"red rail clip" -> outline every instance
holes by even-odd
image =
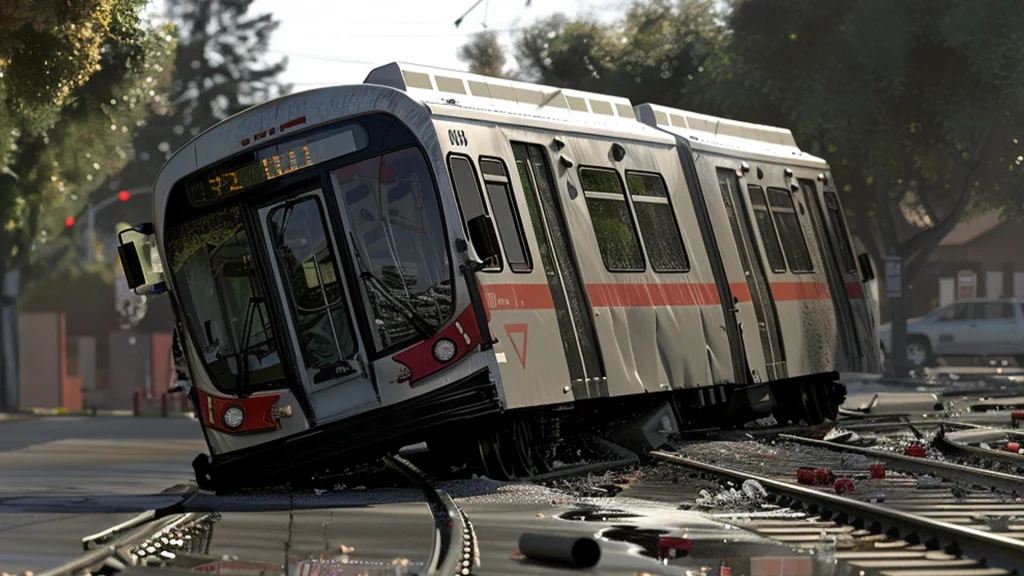
[[[1006,446],[1007,451],[1015,453],[1018,453],[1021,447],[1019,443],[1017,442],[1008,442]]]
[[[869,466],[870,477],[873,479],[884,479],[886,475],[886,471],[883,465],[877,464],[873,464]]]
[[[836,480],[833,487],[836,493],[840,494],[844,494],[852,492],[855,490],[855,486],[851,479],[845,478],[840,479]]]
[[[926,453],[925,447],[921,445],[917,444],[913,444],[906,447],[904,451],[904,455],[915,457],[925,457]]]
[[[798,483],[808,485],[823,485],[831,483],[834,479],[834,475],[830,470],[817,468],[802,467],[797,469],[797,477]]]

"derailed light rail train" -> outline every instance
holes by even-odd
[[[364,84],[326,88],[289,95],[247,109],[200,134],[171,157],[155,182],[153,222],[123,232],[119,252],[130,285],[143,295],[168,291],[176,316],[176,361],[210,448],[193,463],[201,486],[217,487],[280,482],[302,471],[336,468],[370,454],[425,440],[437,452],[481,465],[491,477],[525,476],[544,470],[565,435],[631,412],[668,406],[686,426],[739,424],[772,413],[779,421],[819,422],[835,415],[845,393],[840,372],[878,372],[877,337],[862,285],[874,276],[866,256],[856,256],[827,163],[800,151],[788,130],[736,122],[614,97],[396,63],[372,70]]]

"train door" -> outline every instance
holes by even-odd
[[[861,349],[861,369],[870,372],[878,371],[880,367],[877,362],[877,341],[874,335],[874,323],[865,290],[866,287],[862,284],[854,251],[839,199],[835,190],[826,188],[823,192],[824,205],[822,209],[824,222],[831,231],[830,237],[835,239],[835,250],[838,254],[836,260],[845,283],[845,290],[851,310],[851,317],[856,330],[855,336]]]
[[[842,344],[844,364],[851,369],[861,364],[864,355],[858,329],[855,325],[853,312],[848,295],[846,273],[842,251],[835,240],[835,231],[830,232],[826,226],[827,219],[814,181],[802,178],[797,180],[810,207],[810,218],[823,263],[838,324],[839,340]],[[849,259],[853,260],[851,252]]]
[[[738,187],[738,180],[733,170],[718,168],[717,173],[720,194],[727,213],[731,229],[756,316],[758,338],[764,354],[767,375],[770,380],[782,379],[787,377],[786,359],[778,317],[764,263],[755,247],[755,232],[742,194]]]
[[[542,145],[511,142],[519,176],[524,192],[530,219],[538,242],[540,255],[554,304],[561,338],[568,364],[573,394],[576,399],[605,396],[605,376],[590,308],[581,276],[572,251],[572,245],[563,208],[556,197],[557,188],[547,155]]]
[[[366,361],[351,306],[343,268],[338,257],[337,238],[328,218],[327,203],[319,186],[311,185],[284,200],[259,207],[257,211],[274,277],[285,303],[285,318],[302,382],[317,422],[328,421],[358,409],[362,410],[380,403],[377,391],[365,369]]]

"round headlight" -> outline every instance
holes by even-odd
[[[443,363],[447,362],[453,359],[456,353],[456,344],[451,340],[446,338],[442,338],[435,343],[433,347],[433,354],[436,360]]]
[[[222,418],[224,425],[232,429],[238,429],[243,423],[245,415],[244,411],[239,405],[230,405],[224,412]]]

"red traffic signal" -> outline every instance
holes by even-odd
[[[130,193],[126,190],[122,190],[118,193],[118,197],[119,201],[123,202],[127,202],[130,198]]]
[[[68,216],[65,220],[65,225],[68,229],[69,228],[73,227],[75,223],[75,219],[74,216]]]

